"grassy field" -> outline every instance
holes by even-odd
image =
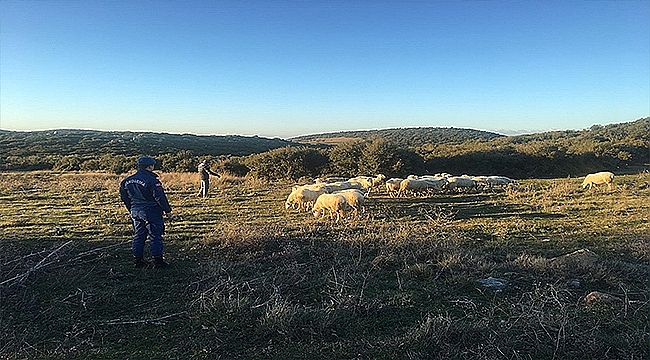
[[[579,187],[581,179],[524,180],[516,188],[468,194],[442,194],[425,197],[395,199],[380,193],[371,196],[361,217],[335,224],[304,213],[284,211],[284,202],[292,184],[266,184],[258,180],[224,179],[213,184],[211,199],[197,199],[197,174],[161,174],[175,214],[165,234],[166,257],[172,265],[169,270],[133,269],[130,251],[131,223],[117,193],[120,177],[107,174],[34,172],[0,174],[0,359],[276,359],[592,359],[596,358],[649,359],[650,351],[650,174],[617,176],[613,191],[602,187],[586,191]]]

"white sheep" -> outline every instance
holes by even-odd
[[[326,184],[322,183],[317,183],[315,184],[295,185],[292,187],[292,191],[294,191],[300,189],[308,189],[314,191],[319,191],[323,190],[326,186]]]
[[[418,179],[439,180],[440,179],[447,178],[447,176],[443,176],[440,174],[435,174],[433,175],[423,175],[418,177]]]
[[[515,180],[505,176],[488,176],[487,179],[487,183],[491,186],[506,186],[512,184],[516,184]]]
[[[384,181],[386,177],[380,173],[374,177],[366,176],[359,176],[349,179],[348,181],[354,184],[358,185],[363,189],[368,191],[368,194],[374,189],[379,187]]]
[[[321,194],[317,199],[314,205],[312,210],[314,217],[322,217],[328,214],[331,219],[336,215],[336,222],[337,222],[350,211],[351,208],[346,199],[344,195],[340,194]]]
[[[361,185],[362,188],[369,191],[373,186],[373,180],[375,180],[371,177],[365,176],[356,176],[358,177],[350,178],[348,181],[352,183],[356,183]]]
[[[612,184],[614,178],[614,174],[610,172],[597,172],[599,173],[588,174],[585,178],[582,184],[583,189],[588,186],[590,190],[594,186],[601,184],[607,184],[609,190],[611,190]]]
[[[320,195],[326,193],[325,187],[313,188],[307,185],[301,186],[295,187],[288,197],[285,203],[285,208],[288,209],[292,208],[297,209],[302,209],[307,210],[310,208]]]
[[[393,197],[397,195],[399,191],[401,182],[405,179],[399,178],[393,178],[386,180],[385,184],[386,188],[387,191],[390,196]]]
[[[437,173],[432,175],[430,174],[420,175],[416,175],[410,174],[412,175],[407,176],[407,179],[416,180],[424,180],[422,179],[429,180],[437,180],[445,178],[452,176],[452,175],[445,173]]]
[[[356,182],[346,181],[341,181],[337,182],[324,184],[322,184],[324,187],[327,193],[330,193],[343,190],[350,189],[363,189],[363,187],[360,183]]]
[[[378,174],[375,178],[372,179],[372,186],[373,188],[377,188],[381,186],[385,181],[386,180],[386,176],[382,174]]]
[[[347,189],[333,193],[335,194],[339,194],[344,196],[348,204],[352,208],[352,212],[357,215],[360,213],[360,210],[363,211],[363,207],[364,205],[366,192],[362,190],[354,189]]]
[[[433,190],[440,190],[443,188],[447,181],[446,179],[405,179],[400,183],[400,187],[398,192],[398,196],[406,195],[408,193],[416,193],[427,192]]]
[[[447,182],[446,189],[450,190],[454,190],[471,189],[476,188],[477,182],[468,177],[460,177],[450,177],[446,178]]]

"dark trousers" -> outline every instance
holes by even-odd
[[[151,209],[144,210],[138,209],[131,209],[131,217],[133,221],[134,231],[134,235],[132,245],[132,254],[137,257],[142,257],[144,253],[145,240],[148,238],[151,255],[154,257],[160,257],[163,253],[163,236],[165,227],[162,215],[162,211]]]

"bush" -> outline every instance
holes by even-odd
[[[330,162],[330,171],[335,174],[351,176],[362,175],[370,175],[383,174],[390,177],[395,176],[401,176],[408,173],[418,172],[422,170],[424,162],[420,156],[411,150],[398,147],[396,144],[389,142],[382,138],[374,138],[367,141],[360,141],[343,143],[338,145],[331,150],[329,154]]]
[[[101,169],[101,164],[99,160],[95,159],[90,159],[82,162],[80,166],[80,170],[85,171],[96,171]]]
[[[197,156],[190,150],[182,151],[173,154],[163,154],[156,157],[161,164],[161,168],[168,172],[196,172],[199,161]]]
[[[79,156],[75,155],[69,155],[63,157],[56,162],[53,169],[60,171],[76,171],[80,170],[81,160]]]
[[[225,173],[240,177],[244,177],[250,172],[250,168],[244,164],[245,160],[239,157],[228,157],[218,161],[216,166],[212,169],[218,173]]]
[[[3,169],[6,170],[30,171],[41,170],[52,170],[54,166],[58,161],[60,157],[52,155],[41,156],[39,155],[31,155],[27,156],[9,156],[5,158]]]
[[[133,170],[137,167],[136,162],[138,157],[128,157],[124,155],[117,155],[105,154],[100,157],[101,169],[115,174],[122,174]]]
[[[327,156],[322,153],[318,150],[302,147],[286,147],[272,150],[259,154],[252,155],[246,158],[245,164],[250,170],[250,175],[257,177],[275,180],[282,179],[289,179],[296,180],[302,177],[316,177],[327,164],[328,160]]]

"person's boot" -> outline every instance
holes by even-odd
[[[163,260],[162,256],[158,257],[154,257],[154,262],[153,267],[157,269],[164,269],[170,266],[169,265],[166,261]]]
[[[142,256],[134,256],[134,267],[137,268],[146,268],[150,266],[151,264],[148,262],[144,260]]]

